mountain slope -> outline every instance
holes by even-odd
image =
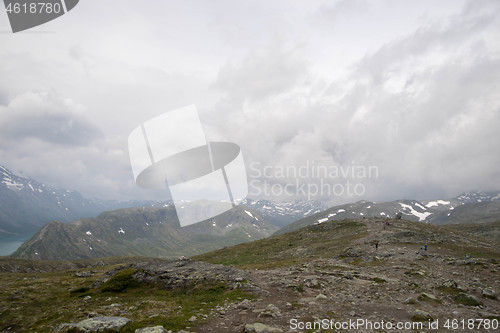
[[[331,221],[364,217],[370,217],[393,218],[396,214],[401,213],[403,219],[438,224],[465,223],[473,223],[490,222],[500,220],[500,194],[495,192],[490,193],[476,192],[474,193],[465,193],[455,198],[444,200],[423,201],[411,200],[399,200],[391,202],[386,202],[378,203],[367,201],[362,201],[336,206],[297,221],[282,228],[275,234],[280,234],[296,230],[309,225],[325,223]]]
[[[443,227],[413,221],[389,219],[391,225],[384,229],[384,222],[388,219],[380,218],[362,218],[322,223],[262,240],[243,244],[194,257],[193,259],[228,265],[246,270],[264,291],[250,311],[242,311],[236,306],[225,310],[223,324],[219,317],[196,331],[225,331],[223,327],[244,327],[248,323],[261,323],[283,331],[344,331],[341,325],[335,326],[327,319],[321,325],[313,326],[316,318],[334,318],[331,322],[346,323],[360,321],[379,322],[384,321],[392,325],[379,330],[372,326],[362,324],[354,327],[363,332],[398,332],[429,331],[426,325],[432,322],[446,323],[452,313],[457,318],[474,318],[478,321],[500,320],[500,304],[498,298],[500,251],[498,245],[464,233],[452,232]],[[477,332],[489,332],[477,324],[472,331]],[[438,331],[447,332],[453,331],[442,324]],[[414,326],[395,326],[404,322]],[[427,242],[428,250],[424,251],[423,246]]]
[[[399,253],[401,258],[417,257],[414,251],[421,249],[424,244],[428,243],[433,253],[444,253],[456,255],[461,258],[464,253],[470,255],[480,255],[484,258],[497,258],[500,251],[500,244],[495,237],[481,235],[475,225],[459,225],[439,226],[422,223],[414,221],[376,218],[361,218],[327,222],[320,224],[311,225],[283,234],[276,234],[267,238],[238,245],[195,256],[193,259],[219,264],[230,265],[242,268],[266,268],[287,266],[291,264],[302,264],[320,258],[345,258],[349,261],[355,261],[364,254],[366,262],[383,259],[373,257],[379,255],[374,247],[375,241],[379,242],[380,248],[387,250],[387,246],[391,245],[391,256],[395,256],[398,250],[393,248],[405,246],[405,253]],[[500,225],[499,221],[482,226],[485,230],[498,232]],[[470,227],[477,231],[473,235],[461,230],[461,226],[466,230]],[[384,221],[390,221],[390,226],[384,228]]]
[[[181,228],[178,222],[174,207],[170,206],[162,208],[130,208],[101,213],[97,218],[84,218],[69,223],[55,222],[48,223],[29,240],[24,243],[12,256],[19,258],[53,260],[69,260],[124,255],[138,255],[156,257],[168,257],[189,256],[222,247],[241,243],[250,240],[264,238],[278,229],[269,223],[259,214],[246,208],[237,207],[215,218],[206,221]]]
[[[456,207],[454,210],[446,212],[442,212],[435,215],[433,217],[429,222],[433,224],[451,224],[474,223],[484,223],[500,221],[500,202],[479,202],[477,203],[469,203]]]
[[[500,247],[500,219],[499,221],[483,223],[461,224],[452,224],[442,225],[442,227],[453,232],[458,232],[464,234],[482,238],[490,241],[499,245]]]
[[[275,225],[282,227],[303,218],[322,211],[328,208],[325,204],[319,201],[295,201],[275,202],[267,200],[255,200],[246,198],[242,201],[241,205],[245,206],[260,213],[266,220]]]

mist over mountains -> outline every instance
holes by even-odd
[[[66,189],[60,189],[37,181],[31,178],[21,177],[4,167],[0,165],[0,236],[19,235],[33,233],[45,224],[55,220],[63,222],[67,222],[86,217],[95,217],[102,212],[121,208],[136,207],[163,207],[172,203],[169,201],[150,201],[138,200],[126,201],[104,200],[93,198],[85,198],[77,191]],[[329,208],[319,201],[299,201],[278,203],[267,200],[259,200],[245,199],[241,204],[261,213],[269,222],[281,227],[299,219]]]
[[[84,198],[78,191],[57,188],[37,181],[31,178],[20,177],[0,164],[0,236],[19,235],[33,233],[48,222],[55,220],[67,222],[84,217],[94,217],[103,211],[136,206],[157,206],[162,204],[157,202],[147,201],[119,201]]]
[[[362,200],[329,208],[321,201],[301,201],[275,202],[268,200],[245,199],[239,206],[214,218],[192,226],[181,228],[172,202],[148,201],[129,201],[125,202],[85,198],[77,191],[56,188],[29,178],[18,176],[4,167],[0,167],[0,236],[25,235],[24,240],[36,233],[13,254],[17,257],[32,259],[69,260],[121,255],[137,255],[159,257],[171,257],[197,254],[223,247],[267,237],[274,233],[281,234],[299,229],[306,226],[320,224],[330,221],[370,217],[383,218],[393,218],[400,212],[403,219],[435,224],[486,223],[500,220],[500,192],[481,192],[465,193],[451,199],[427,200],[399,200],[381,203]]]

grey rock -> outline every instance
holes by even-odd
[[[409,297],[402,303],[407,304],[416,304],[418,303],[416,299],[413,297]]]
[[[423,292],[418,296],[418,300],[422,301],[429,302],[441,303],[440,299],[438,299],[435,295],[428,293]]]
[[[320,288],[321,286],[317,279],[313,278],[307,278],[304,280],[304,284],[306,287],[313,288]]]
[[[412,319],[414,321],[427,321],[430,319],[432,319],[432,317],[428,312],[418,309],[416,309],[413,314]]]
[[[149,327],[138,329],[135,330],[135,333],[165,333],[167,332],[164,328],[163,326],[155,326],[153,327]]]
[[[442,283],[442,287],[453,288],[458,288],[458,285],[456,281],[454,280],[448,280]]]
[[[94,288],[98,287],[121,270],[129,268],[133,268],[138,270],[131,276],[135,281],[141,283],[157,283],[169,289],[189,287],[201,281],[206,281],[223,282],[232,285],[237,277],[245,277],[245,282],[237,282],[240,288],[246,290],[251,290],[256,287],[251,283],[247,274],[240,270],[231,267],[190,260],[165,260],[161,261],[143,262],[131,264],[125,267],[118,268],[105,273],[102,279],[89,287]]]
[[[279,308],[273,304],[269,304],[258,316],[259,317],[270,317],[274,318],[279,317],[281,316],[281,312]]]
[[[102,332],[106,330],[112,330],[110,329],[118,330],[132,320],[124,317],[95,317],[88,319],[78,322],[79,323],[64,324],[65,327],[78,329],[83,332]]]
[[[498,294],[491,288],[484,288],[486,289],[482,289],[482,294],[483,298],[487,298],[497,300],[498,298]]]
[[[263,324],[261,323],[255,323],[253,324],[246,324],[244,330],[244,332],[267,333],[280,333],[284,332],[281,329]]]
[[[245,310],[249,309],[252,305],[250,301],[248,299],[244,299],[244,300],[237,304],[236,307],[238,309]]]
[[[316,300],[327,300],[328,298],[327,296],[322,294],[318,294],[316,297]]]

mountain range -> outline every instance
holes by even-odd
[[[324,223],[330,221],[357,218],[370,217],[393,218],[400,212],[403,219],[440,225],[445,224],[474,223],[483,223],[500,221],[500,192],[474,192],[472,193],[464,193],[454,198],[443,200],[422,201],[412,200],[400,200],[380,203],[362,200],[355,203],[350,203],[332,207],[308,217],[299,220],[280,229],[276,234],[281,234],[299,229],[305,226]]]
[[[55,221],[47,224],[30,239],[23,244],[12,256],[21,258],[51,260],[71,260],[124,255],[132,255],[170,258],[197,254],[269,236],[279,228],[269,223],[257,212],[244,207],[238,206],[214,218],[195,224],[184,227],[180,227],[174,207],[170,205],[162,208],[149,208],[141,207],[121,209],[102,213],[95,218],[86,218],[67,223]]]
[[[329,221],[373,217],[385,219],[394,218],[399,212],[403,219],[435,224],[486,223],[500,220],[500,192],[483,192],[465,193],[451,199],[430,201],[402,200],[383,202],[360,201],[328,208],[320,201],[273,202],[268,200],[245,199],[241,205],[215,218],[190,226],[181,228],[172,202],[136,201],[124,202],[84,198],[81,194],[73,190],[61,189],[16,175],[4,167],[0,167],[0,236],[25,232],[37,233],[14,253],[14,257],[33,259],[69,260],[121,255],[135,255],[159,257],[173,257],[198,254],[219,248],[296,230],[311,225],[318,225]]]
[[[93,198],[85,198],[79,192],[68,189],[61,189],[37,181],[31,178],[22,177],[0,165],[0,238],[3,236],[32,234],[47,223],[55,220],[63,222],[67,222],[86,217],[94,217],[103,212],[121,208],[138,207],[162,207],[166,205],[171,205],[171,201],[153,201],[137,200],[125,201],[105,200]],[[318,201],[298,201],[277,203],[267,200],[258,200],[246,199],[240,204],[258,212],[269,222],[277,226],[281,227],[302,218],[324,210],[328,207]]]
[[[31,178],[21,177],[4,167],[0,165],[0,236],[10,236],[28,234],[32,234],[48,222],[55,220],[67,222],[84,217],[94,217],[103,211],[121,208],[149,205],[161,205],[160,203],[144,201],[119,201],[84,198],[78,191],[57,188],[37,181]]]

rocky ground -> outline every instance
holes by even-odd
[[[471,243],[479,246],[482,240],[463,238],[458,235],[430,235],[433,243],[425,254],[423,246],[429,235],[422,235],[404,221],[391,221],[391,225],[385,228],[383,220],[367,220],[366,224],[368,232],[366,236],[355,241],[343,258],[337,257],[318,259],[293,267],[268,270],[250,270],[249,274],[256,285],[261,288],[257,301],[232,304],[217,312],[217,317],[207,324],[197,328],[196,332],[266,332],[265,326],[248,324],[260,323],[268,327],[267,331],[284,332],[307,331],[303,329],[294,329],[299,321],[305,323],[325,319],[342,322],[360,320],[391,323],[421,321],[424,329],[407,330],[429,332],[429,320],[439,324],[437,332],[490,332],[499,330],[479,328],[480,319],[500,320],[500,304],[497,293],[500,285],[500,260],[465,256],[458,259],[445,245]],[[477,319],[472,328],[461,328],[461,320]],[[459,320],[457,329],[444,327],[448,319],[450,324],[454,319]],[[376,330],[360,328],[339,331],[372,332]],[[384,329],[379,332],[400,332],[406,330],[396,329]],[[311,333],[329,330],[311,329]],[[373,244],[379,241],[378,250]],[[401,243],[411,239],[412,243]],[[423,243],[418,244],[421,235]]]
[[[31,275],[6,275],[4,292],[0,292],[0,332],[45,331],[93,331],[116,330],[127,332],[268,332],[498,332],[500,313],[499,287],[500,283],[500,252],[498,244],[479,238],[415,222],[391,220],[388,227],[382,219],[361,219],[356,221],[326,223],[274,238],[222,250],[192,260],[185,258],[174,261],[139,259],[123,259],[110,270],[109,262],[85,264],[63,264],[77,269],[70,274],[82,280],[78,283],[58,276],[61,285],[75,293],[75,286],[88,285],[76,296],[70,296],[59,308],[69,309],[66,313],[48,315],[40,310],[40,320],[27,324],[19,319],[21,314],[7,310],[10,306],[22,311],[24,305],[33,305],[33,285],[29,286]],[[11,272],[23,272],[19,264],[0,262],[0,267]],[[40,267],[53,269],[54,264],[42,263]],[[40,272],[36,265],[28,268],[28,272]],[[211,264],[207,262],[226,262],[225,266]],[[423,325],[402,328],[397,325]],[[423,247],[427,242],[429,246],[426,253]],[[37,275],[36,281],[45,279]]]

